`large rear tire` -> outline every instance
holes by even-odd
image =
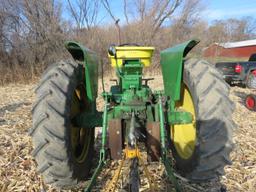
[[[53,65],[46,70],[36,90],[36,101],[32,111],[33,126],[30,132],[35,150],[32,153],[38,165],[38,172],[43,175],[45,183],[53,185],[62,188],[67,188],[76,185],[79,180],[83,180],[88,176],[92,163],[94,140],[94,128],[80,128],[75,126],[72,122],[72,116],[79,114],[82,110],[86,110],[86,103],[81,99],[81,95],[85,95],[84,81],[80,79],[83,67],[72,60],[62,61]],[[77,94],[79,91],[79,97]]]
[[[193,59],[185,60],[183,74],[182,97],[181,102],[177,103],[177,109],[184,110],[191,112],[194,117],[194,121],[192,124],[175,126],[171,127],[172,141],[172,150],[176,163],[177,171],[190,180],[195,181],[204,181],[215,178],[224,173],[224,166],[231,163],[229,157],[231,151],[233,146],[232,139],[232,132],[235,125],[232,119],[232,113],[234,109],[234,105],[229,98],[229,87],[218,73],[215,68],[205,61]]]

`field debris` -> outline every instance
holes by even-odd
[[[0,87],[0,192],[13,191],[44,191],[53,192],[58,190],[43,184],[42,178],[36,173],[36,164],[31,156],[32,146],[31,140],[28,132],[32,125],[31,116],[31,111],[35,96],[34,93],[35,84],[27,85],[16,84],[18,85],[9,85],[4,87]],[[188,192],[203,191],[215,192],[216,191],[242,191],[253,192],[256,188],[256,112],[249,111],[244,105],[244,100],[245,96],[253,91],[232,86],[230,98],[235,102],[236,107],[233,118],[238,125],[234,135],[235,148],[231,155],[233,163],[225,168],[226,174],[217,180],[202,184],[194,184],[190,183],[184,178],[176,173],[176,175],[183,189]],[[162,164],[157,163],[149,166],[150,173],[155,179],[161,191],[172,191],[172,185],[166,181]],[[95,186],[95,191],[104,191],[104,186],[114,173],[114,169],[119,165],[115,162],[108,165],[99,178],[97,186]],[[141,183],[143,184],[141,191],[146,192],[149,186],[147,180],[143,178]],[[86,182],[83,182],[74,189],[72,191],[82,191]],[[103,101],[99,100],[98,104],[98,108],[102,107]],[[159,86],[155,83],[154,88]],[[65,191],[70,191],[72,190],[62,190]],[[158,83],[157,79],[155,82]]]

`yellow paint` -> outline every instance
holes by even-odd
[[[128,160],[129,159],[135,158],[140,156],[140,153],[138,148],[137,147],[133,149],[126,147],[125,150],[125,156]]]
[[[117,45],[116,50],[116,60],[114,56],[108,55],[108,58],[109,56],[111,62],[111,66],[114,67],[119,66],[117,67],[122,67],[123,63],[123,60],[128,59],[140,59],[140,60],[145,67],[146,67],[150,66],[151,62],[151,58],[154,50],[154,47],[148,47],[130,46],[126,46],[118,47]]]
[[[180,110],[184,110],[190,112],[193,116],[193,122],[190,124],[179,125],[175,125],[171,127],[171,131],[172,139],[174,143],[174,145],[178,153],[181,158],[186,159],[190,158],[194,151],[196,138],[196,115],[192,97],[187,87],[188,86],[183,85],[184,89],[184,93],[180,103],[178,103],[177,108]]]

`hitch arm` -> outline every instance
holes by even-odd
[[[175,175],[174,177],[174,172],[172,167],[172,163],[168,157],[167,158],[168,152],[166,145],[166,134],[165,123],[162,99],[161,93],[159,93],[158,96],[158,102],[159,108],[158,106],[159,111],[160,127],[161,148],[162,163],[164,164],[166,171],[167,176],[168,178],[173,184],[175,188],[176,192],[181,192],[180,186],[179,185],[177,181]]]
[[[103,119],[102,134],[102,144],[100,152],[100,157],[98,165],[94,172],[90,182],[86,189],[85,188],[84,192],[90,192],[94,185],[98,176],[102,170],[103,167],[106,163],[106,149],[107,131],[108,121],[107,117],[108,109],[108,104],[109,106],[107,99],[107,95],[105,98],[105,103],[103,115]]]

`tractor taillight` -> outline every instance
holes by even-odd
[[[237,73],[241,73],[242,71],[242,66],[239,64],[238,63],[235,67],[235,72]]]

